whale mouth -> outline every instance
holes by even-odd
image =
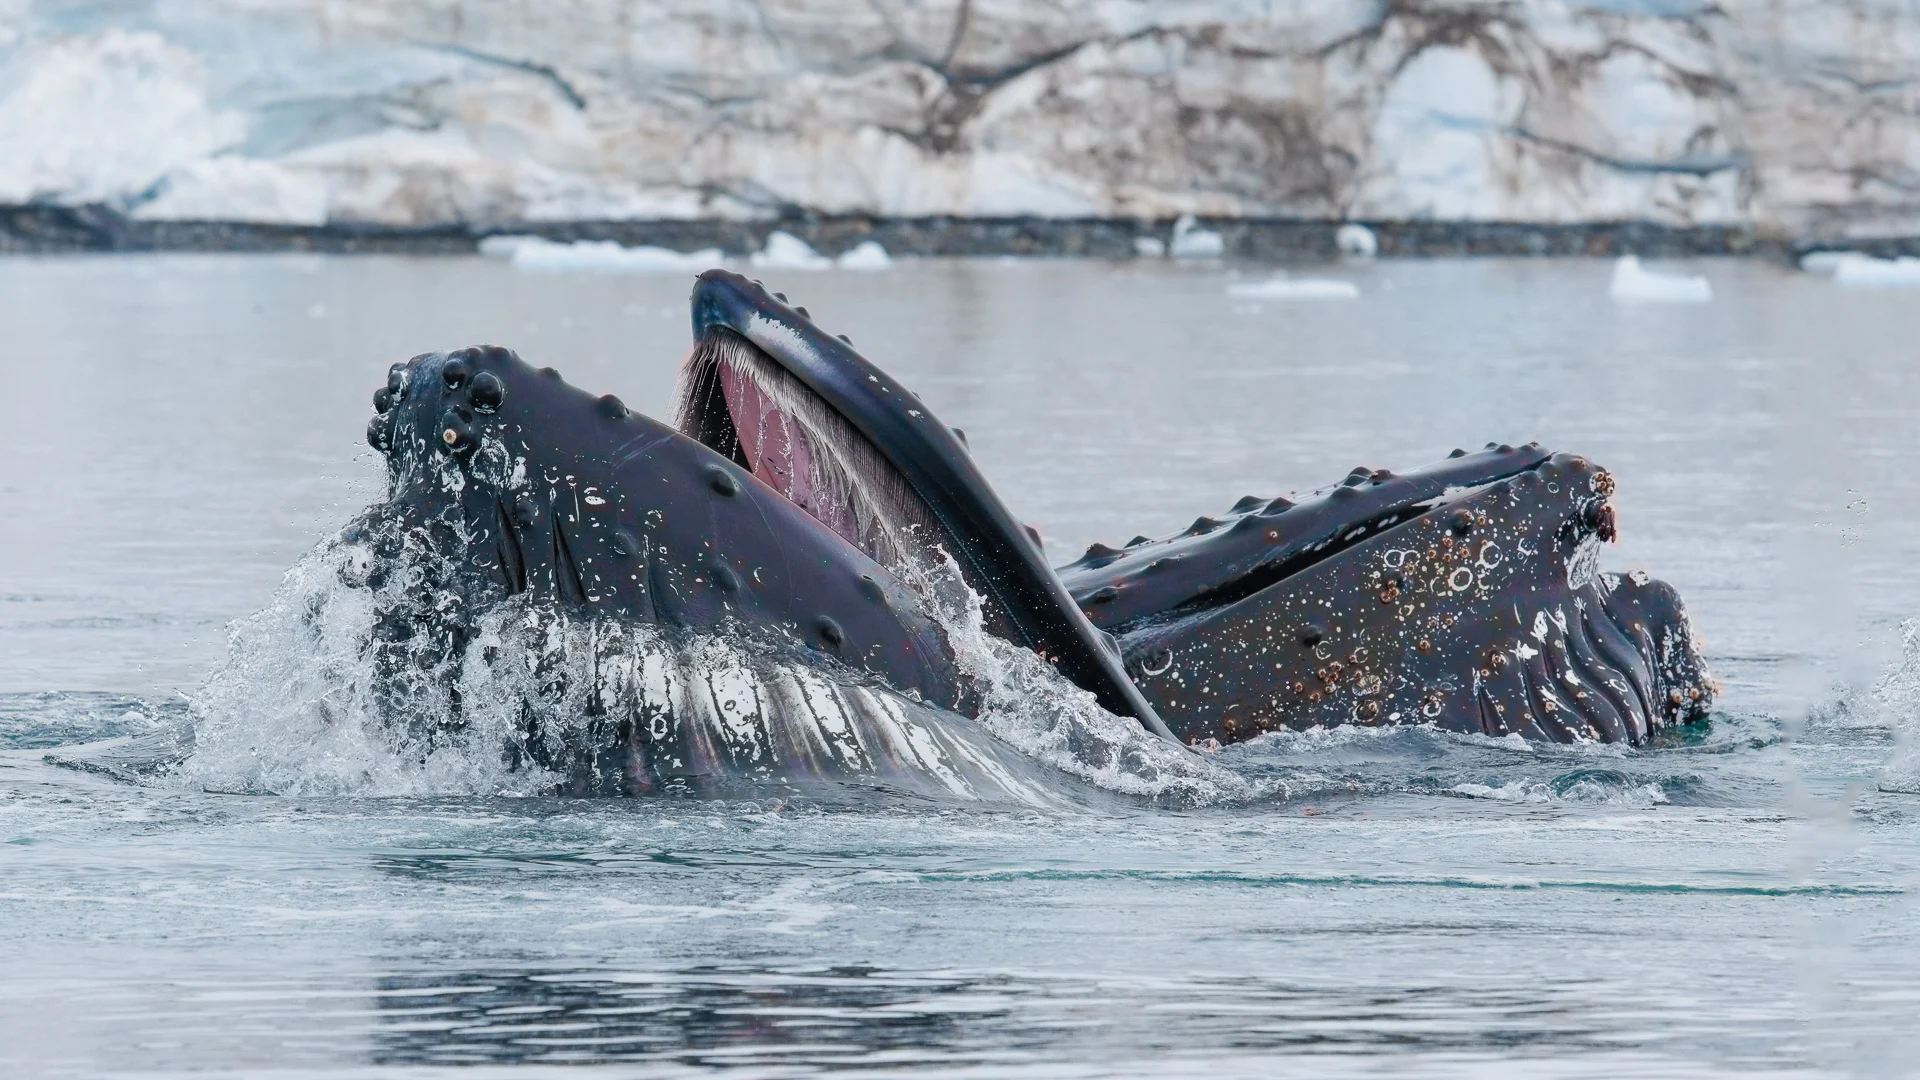
[[[829,336],[780,294],[722,269],[699,275],[691,299],[696,346],[682,374],[680,432],[754,470],[756,481],[805,493],[816,521],[838,522],[852,534],[851,544],[941,605],[977,598],[981,629],[1045,658],[1110,712],[1135,717],[1164,738],[1173,737],[1125,672],[1111,642],[1085,618],[1032,539],[981,475],[958,432],[939,421],[912,392],[860,355],[844,336]],[[804,436],[806,471],[779,468],[793,462],[793,430]],[[760,433],[777,412],[771,456]],[[746,460],[757,438],[758,461]]]
[[[759,347],[725,327],[711,327],[684,359],[679,375],[675,426],[683,433],[727,457],[876,562],[897,570],[910,567],[931,549],[936,532],[931,511],[890,461],[843,415]]]

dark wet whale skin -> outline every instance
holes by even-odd
[[[1014,641],[1046,657],[1069,679],[1094,694],[1107,711],[1136,717],[1164,737],[1173,737],[1127,674],[1111,641],[1088,621],[1046,562],[1043,554],[979,472],[963,443],[910,392],[858,353],[846,340],[830,335],[758,283],[723,270],[709,270],[698,277],[691,304],[695,340],[721,327],[754,343],[850,421],[892,463],[926,504],[943,530],[946,549],[957,560],[968,583],[981,594],[998,626]]]
[[[552,368],[535,369],[504,348],[480,347],[416,357],[395,367],[377,398],[368,441],[388,456],[390,497],[372,513],[392,519],[446,558],[447,578],[437,583],[465,609],[431,621],[456,640],[473,614],[515,593],[577,612],[750,637],[871,673],[901,692],[936,705],[966,711],[965,691],[938,628],[919,612],[916,598],[887,571],[735,464],[663,424],[633,412],[611,395],[598,398],[566,384]],[[416,635],[420,625],[387,626],[386,634]]]
[[[1236,741],[1279,727],[1430,722],[1454,730],[1567,741],[1587,738],[1640,744],[1662,726],[1705,717],[1716,690],[1678,597],[1665,583],[1597,571],[1595,546],[1613,536],[1612,477],[1584,459],[1538,447],[1490,446],[1403,474],[1363,469],[1307,500],[1243,500],[1221,521],[1203,517],[1183,534],[1118,550],[1099,545],[1055,576],[974,467],[965,447],[910,393],[782,298],[737,275],[711,270],[699,278],[692,300],[695,339],[719,327],[744,335],[851,419],[933,506],[957,555],[973,560],[969,582],[1026,621],[1027,641],[1113,710],[1151,717],[1178,741]],[[1084,619],[1061,618],[1061,585]],[[1114,704],[1143,695],[1152,711]],[[1111,674],[1115,650],[1124,674]]]
[[[1425,722],[1484,734],[1641,743],[1662,725],[1703,716],[1714,693],[1678,598],[1661,582],[1597,573],[1592,549],[1612,532],[1611,477],[1581,458],[1503,445],[1401,475],[1364,470],[1302,502],[1243,500],[1221,520],[1202,518],[1181,535],[1112,549],[1099,545],[1055,576],[974,468],[963,445],[908,392],[757,284],[711,271],[694,291],[695,333],[739,332],[810,384],[948,508],[948,537],[1043,642],[1035,648],[1089,688],[1113,685],[1105,659],[1151,719],[1164,712],[1177,739],[1233,741],[1276,728]],[[440,652],[457,652],[471,613],[516,593],[593,614],[756,637],[868,671],[910,696],[967,713],[970,702],[937,628],[893,575],[728,459],[607,397],[596,399],[498,348],[419,356],[391,372],[367,435],[389,458],[391,497],[378,512],[428,541],[450,571],[438,584],[464,611],[416,611],[385,621],[380,632],[413,646],[424,627],[447,638]],[[1058,642],[1089,638],[1095,663],[1062,664]],[[1042,619],[1060,597],[1074,619]],[[1027,554],[1007,563],[995,558],[1021,546]]]
[[[1138,538],[1122,551],[1099,545],[1060,572],[1091,618],[1119,636],[1129,670],[1181,738],[1234,741],[1281,728],[1422,723],[1484,735],[1641,744],[1663,727],[1704,717],[1716,692],[1679,599],[1665,582],[1597,570],[1597,547],[1613,537],[1612,476],[1585,459],[1529,445],[1457,455],[1405,475],[1357,469],[1342,483],[1300,501],[1244,499],[1221,519],[1201,518],[1184,533],[1157,541]]]

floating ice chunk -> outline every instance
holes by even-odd
[[[1366,226],[1356,223],[1348,223],[1340,226],[1335,235],[1335,243],[1338,250],[1344,255],[1357,258],[1372,258],[1378,253],[1378,241],[1373,231]]]
[[[1609,291],[1612,300],[1628,303],[1652,302],[1657,303],[1703,303],[1712,299],[1711,285],[1704,277],[1654,273],[1642,269],[1637,256],[1627,255],[1617,260]]]
[[[724,256],[718,248],[687,253],[651,246],[627,248],[613,241],[583,241],[560,243],[533,236],[501,236],[485,238],[480,251],[491,256],[508,258],[517,270],[550,273],[584,272],[641,274],[698,272],[718,264]]]
[[[1803,271],[1815,274],[1832,275],[1841,263],[1848,260],[1869,257],[1862,253],[1854,251],[1828,251],[1811,252],[1800,259],[1799,266]]]
[[[1920,259],[1909,257],[1882,259],[1857,251],[1829,251],[1810,252],[1799,261],[1801,269],[1809,273],[1830,275],[1836,284],[1844,288],[1863,289],[1920,288]]]
[[[1228,295],[1238,299],[1271,300],[1347,300],[1359,298],[1360,290],[1353,282],[1336,279],[1296,278],[1278,276],[1262,282],[1238,282],[1228,286]]]
[[[479,242],[477,251],[484,256],[510,259],[522,244],[532,241],[544,242],[538,237],[522,235],[493,235],[482,238]]]
[[[769,234],[763,249],[749,257],[753,266],[762,269],[783,269],[806,270],[824,269],[833,266],[833,260],[821,255],[803,240],[786,232],[776,230]]]
[[[840,269],[867,271],[883,270],[892,266],[893,260],[883,246],[876,241],[866,240],[845,252],[834,260],[834,265]]]
[[[1857,289],[1883,289],[1920,288],[1920,258],[1904,257],[1893,259],[1881,259],[1863,255],[1839,260],[1833,271],[1834,283],[1842,288]]]
[[[1220,258],[1224,252],[1224,239],[1218,231],[1201,228],[1193,214],[1181,216],[1175,223],[1169,253],[1176,258]]]
[[[1152,257],[1162,257],[1166,255],[1167,249],[1165,242],[1155,237],[1149,236],[1136,236],[1133,241],[1133,246],[1136,253],[1141,256]]]

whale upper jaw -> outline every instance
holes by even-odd
[[[695,348],[682,372],[678,426],[711,449],[803,498],[817,519],[869,554],[899,565],[927,555],[954,561],[967,585],[980,595],[989,632],[1035,651],[1115,714],[1134,716],[1157,735],[1174,737],[1126,673],[1112,639],[1091,624],[1045,561],[1039,546],[977,469],[963,441],[904,386],[856,352],[849,341],[820,329],[805,311],[753,281],[720,269],[700,274],[690,301]],[[810,466],[810,478],[792,475]]]

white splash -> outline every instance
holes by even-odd
[[[415,731],[382,722],[368,644],[375,627],[375,592],[347,584],[363,573],[364,550],[355,545],[330,540],[289,569],[269,607],[229,628],[229,658],[191,699],[196,751],[175,774],[178,781],[211,790],[278,793],[407,795],[443,793],[524,794],[551,786],[555,778],[536,770],[510,770],[500,750],[513,733],[497,716],[476,717],[463,730],[433,731],[435,718],[446,715],[444,698],[422,699],[416,714],[424,721]]]
[[[1617,260],[1609,289],[1610,298],[1619,303],[1704,303],[1712,300],[1712,289],[1706,277],[1657,273],[1642,268],[1637,256],[1627,255]]]
[[[1254,797],[1265,791],[1109,712],[1034,654],[984,633],[978,598],[960,585],[952,566],[928,583],[961,666],[982,701],[977,721],[925,705],[852,673],[839,673],[731,638],[669,633],[646,623],[574,617],[509,599],[479,618],[459,650],[434,654],[433,634],[379,644],[376,611],[412,603],[439,610],[456,598],[435,599],[433,575],[410,563],[370,583],[375,560],[364,545],[337,539],[323,543],[288,572],[269,607],[231,628],[228,658],[191,701],[196,746],[169,781],[210,790],[309,795],[540,794],[558,790],[606,790],[591,756],[625,738],[611,733],[623,721],[650,737],[649,768],[707,776],[717,760],[745,780],[877,783],[942,798],[1009,800],[1037,807],[1079,800],[1069,776],[1111,791],[1185,805]],[[678,781],[656,774],[653,790],[671,790]]]
[[[1031,758],[1108,790],[1188,806],[1254,799],[1284,788],[1282,782],[1254,783],[1213,763],[1207,756],[1168,742],[1148,732],[1137,720],[1105,712],[1091,693],[1070,682],[1037,654],[986,633],[980,597],[960,583],[957,567],[950,561],[937,571],[923,571],[913,584],[932,601],[961,670],[973,679],[984,697],[977,723]]]
[[[1883,791],[1920,794],[1920,620],[1907,620],[1901,624],[1902,652],[1900,659],[1885,672],[1872,691],[1871,698],[1875,709],[1895,733],[1895,747],[1883,768],[1877,784]]]
[[[1644,808],[1666,804],[1669,800],[1661,786],[1654,782],[1623,787],[1612,786],[1590,779],[1582,779],[1561,787],[1539,780],[1520,778],[1495,786],[1474,782],[1459,783],[1448,789],[1451,793],[1469,798],[1525,804],[1578,804]]]

